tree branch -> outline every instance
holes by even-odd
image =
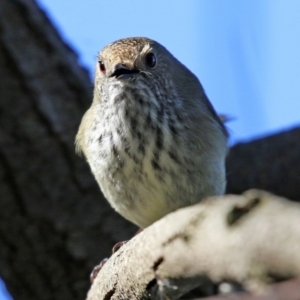
[[[258,190],[251,190],[240,196],[229,195],[207,199],[196,205],[182,209],[168,215],[151,226],[135,237],[110,258],[96,278],[87,297],[88,300],[113,299],[177,299],[195,287],[211,282],[216,283],[225,281],[234,282],[242,285],[248,291],[260,292],[265,290],[267,284],[278,280],[296,277],[300,275],[300,227],[294,225],[300,222],[300,205]]]

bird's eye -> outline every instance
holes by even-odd
[[[156,66],[156,61],[157,63],[156,56],[151,52],[150,52],[146,54],[145,58],[145,62],[148,67],[153,68]]]
[[[98,61],[100,70],[104,75],[106,71],[106,70],[105,66],[103,62],[103,61],[100,60]]]

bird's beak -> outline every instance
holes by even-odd
[[[131,68],[127,66],[128,65],[121,63],[117,63],[119,64],[116,64],[111,73],[109,76],[110,77],[115,77],[118,79],[126,79],[132,77],[134,73],[135,74],[139,73],[139,70],[135,68]]]

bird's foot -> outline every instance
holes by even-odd
[[[129,241],[121,241],[123,242],[118,242],[117,245],[116,243],[112,249],[112,253],[114,254],[115,253],[124,245]]]
[[[107,262],[108,258],[104,258],[99,264],[94,267],[90,275],[90,282],[93,283],[98,274],[106,262]]]
[[[107,262],[108,258],[104,258],[99,264],[94,267],[90,275],[90,282],[93,283],[98,274],[106,262]],[[124,241],[122,242],[118,242],[117,245],[116,243],[112,249],[112,254],[113,254],[119,250],[122,246],[128,242],[129,241]]]
[[[95,266],[90,275],[90,279],[91,283],[93,283],[98,274],[106,262],[107,262],[108,258],[104,258],[99,264]],[[128,242],[129,241],[124,241],[116,243],[112,249],[112,254],[116,253],[120,248]],[[143,229],[139,229],[135,235],[139,234]]]

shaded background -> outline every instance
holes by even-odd
[[[84,1],[60,0],[39,0],[40,5],[44,8],[67,42],[78,52],[81,64],[87,68],[92,76],[98,50],[108,43],[120,38],[131,36],[146,36],[158,41],[169,49],[173,54],[199,77],[211,101],[219,112],[234,117],[233,121],[228,124],[231,134],[231,143],[272,133],[300,123],[300,90],[299,86],[300,72],[300,20],[300,1],[292,0],[285,2],[281,0],[243,0],[245,1],[229,0],[221,2],[217,0],[174,0],[164,1],[154,0],[150,1],[138,0],[109,0],[105,1],[93,0]],[[3,295],[0,299],[9,299]]]

